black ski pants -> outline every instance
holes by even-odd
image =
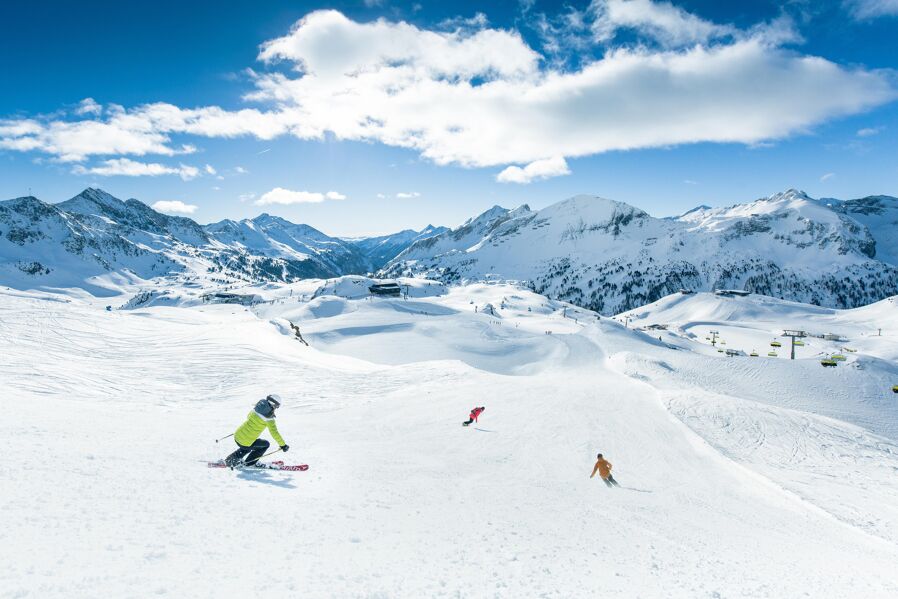
[[[258,439],[250,446],[238,445],[238,449],[229,456],[226,461],[229,465],[234,464],[243,459],[245,465],[252,465],[256,463],[260,457],[264,455],[270,446],[270,442],[263,439]]]
[[[608,487],[619,486],[619,484],[613,477],[610,473],[608,477],[603,479],[605,483]]]

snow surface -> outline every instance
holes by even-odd
[[[629,313],[631,327],[663,322],[668,331],[636,331],[608,318],[508,285],[445,286],[408,279],[409,299],[374,298],[361,291],[371,280],[359,277],[244,288],[266,301],[253,306],[182,302],[125,310],[126,295],[113,302],[81,293],[58,294],[0,289],[0,432],[13,449],[0,464],[0,513],[5,515],[0,553],[0,597],[214,597],[275,595],[290,597],[898,597],[898,403],[890,389],[898,380],[895,364],[898,322],[894,300],[846,312],[757,297],[671,296]],[[257,399],[274,391],[285,398],[278,425],[292,449],[283,459],[312,466],[303,473],[208,470],[203,462],[231,452],[232,440],[212,441],[234,431]],[[858,351],[836,369],[823,369],[810,354],[799,360],[723,357],[703,339],[704,328],[725,326],[728,340],[766,340],[784,326],[843,332]],[[598,450],[609,458],[622,488],[610,489],[589,475]],[[488,407],[476,426],[459,426],[475,404]],[[178,288],[169,297],[191,299],[203,290]],[[286,320],[298,326],[310,347],[293,337]]]

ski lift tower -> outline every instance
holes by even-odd
[[[795,360],[795,342],[796,338],[802,338],[807,337],[807,332],[799,330],[784,330],[782,336],[791,338],[791,360]]]
[[[712,336],[711,342],[712,346],[716,346],[717,338],[720,334],[719,331],[711,330],[713,331],[709,331],[709,332]]]

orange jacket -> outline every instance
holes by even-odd
[[[595,473],[598,471],[602,479],[606,479],[611,475],[612,464],[603,458],[598,460],[597,460],[590,478],[594,477]]]

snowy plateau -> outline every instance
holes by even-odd
[[[57,205],[26,197],[0,203],[0,432],[10,447],[0,465],[0,598],[142,597],[477,598],[793,598],[898,598],[898,246],[898,199],[882,196],[847,201],[814,199],[794,190],[731,208],[701,208],[676,218],[659,219],[621,203],[581,195],[537,211],[497,207],[453,229],[432,227],[371,240],[343,240],[273,216],[205,225],[159,214],[136,200],[121,201],[95,189]],[[207,468],[236,448],[231,435],[259,398],[281,395],[278,426],[291,451],[269,458],[310,466],[307,472]],[[611,462],[620,487],[610,488],[590,475],[599,451]],[[399,297],[372,295],[373,283],[398,282]],[[792,361],[786,329],[804,331]],[[474,406],[487,407],[476,424],[461,426]],[[714,294],[718,287],[750,292]]]

